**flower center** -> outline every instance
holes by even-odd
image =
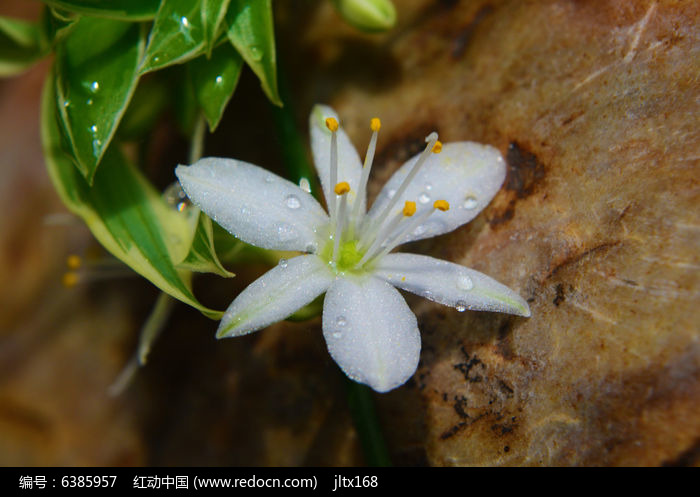
[[[381,124],[378,118],[372,119],[370,127],[373,133],[367,152],[354,203],[349,207],[347,195],[350,191],[350,185],[345,180],[337,183],[338,177],[337,133],[339,126],[337,120],[331,116],[324,121],[331,134],[330,149],[330,174],[331,184],[335,185],[328,204],[333,235],[319,253],[337,273],[346,272],[365,272],[367,265],[387,254],[423,223],[437,210],[446,211],[450,208],[446,200],[437,200],[431,209],[427,209],[416,216],[416,202],[406,200],[403,208],[395,209],[398,201],[431,153],[441,153],[442,143],[438,141],[437,133],[431,133],[426,139],[426,147],[417,160],[397,191],[379,215],[370,220],[364,218],[364,212],[359,211],[366,197],[366,186],[375,151],[377,136]]]

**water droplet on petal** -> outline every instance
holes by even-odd
[[[455,307],[458,312],[462,312],[466,311],[467,307],[467,306],[465,302],[460,300],[456,302]]]
[[[473,282],[469,276],[465,275],[462,275],[458,277],[457,282],[457,287],[462,290],[470,290],[474,287]]]
[[[424,187],[425,189],[425,190],[429,191],[432,190],[432,184],[430,183],[426,183]]]
[[[287,259],[281,258],[278,263],[280,267],[285,268],[288,266],[288,262]]]
[[[310,243],[306,245],[305,250],[308,253],[315,253],[317,249],[317,245],[314,243]]]
[[[333,333],[332,334],[333,338],[340,339],[342,337],[342,333],[338,331]]]
[[[274,177],[273,175],[269,175],[265,178],[265,182],[267,183],[271,183],[274,182]]]
[[[299,198],[295,195],[291,195],[287,196],[285,200],[286,206],[291,209],[298,209],[301,205]]]
[[[472,195],[468,195],[465,199],[463,205],[464,209],[472,209],[476,207],[478,203],[477,199],[476,197]]]
[[[388,198],[391,199],[395,196],[396,192],[396,190],[394,189],[390,189],[387,193]]]
[[[430,202],[430,197],[426,192],[422,192],[419,196],[418,198],[419,202],[423,204],[428,204],[426,203]]]
[[[336,324],[340,327],[344,327],[347,323],[347,319],[343,316],[338,316],[336,319]]]
[[[419,236],[426,232],[426,229],[425,225],[420,225],[413,230],[412,234],[416,236]]]
[[[433,294],[431,291],[427,290],[425,290],[422,294],[424,297],[428,299],[432,299],[433,295]]]
[[[297,237],[296,231],[293,226],[285,223],[281,223],[283,224],[278,225],[277,230],[278,236],[280,241],[289,241]]]

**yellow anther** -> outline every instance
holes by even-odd
[[[445,200],[436,200],[433,205],[434,208],[442,211],[446,211],[449,210],[449,203]]]
[[[372,118],[371,120],[370,127],[373,132],[378,132],[381,126],[381,122],[379,118]]]
[[[71,288],[75,286],[78,282],[78,276],[75,272],[69,271],[64,274],[62,278],[62,285],[67,288]]]
[[[406,201],[405,204],[403,211],[403,215],[407,217],[413,216],[415,214],[416,210],[416,203],[412,201]]]
[[[443,144],[438,139],[434,145],[432,149],[432,152],[436,154],[440,153],[442,149]]]
[[[326,127],[332,132],[336,132],[338,130],[339,124],[338,126],[338,122],[334,117],[330,117],[325,120]]]
[[[337,184],[336,183],[334,190],[336,195],[342,195],[349,192],[350,191],[350,187],[349,183],[345,182],[341,182]]]
[[[78,269],[82,264],[82,261],[81,257],[75,254],[72,254],[67,257],[66,262],[68,268],[74,270]]]

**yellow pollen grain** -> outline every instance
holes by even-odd
[[[432,152],[436,154],[440,153],[442,149],[443,144],[438,139],[434,145],[432,149]]]
[[[379,118],[372,118],[371,120],[370,127],[373,132],[378,132],[381,126],[381,122]]]
[[[65,273],[62,278],[62,285],[66,288],[71,288],[75,286],[77,284],[78,280],[78,275],[74,272],[70,271]]]
[[[443,211],[448,211],[450,206],[449,207],[449,203],[445,200],[436,200],[433,205],[434,208]]]
[[[402,283],[403,282],[406,281],[406,277],[405,276],[401,278]]]
[[[341,182],[337,184],[336,183],[334,190],[336,195],[342,195],[349,192],[350,191],[350,187],[349,183],[345,182]]]
[[[330,117],[325,120],[326,127],[332,132],[336,132],[338,130],[339,124],[338,126],[338,122],[334,117]]]
[[[405,204],[403,211],[403,215],[407,217],[413,216],[415,214],[416,210],[416,203],[412,201],[406,201]]]
[[[67,257],[66,262],[68,268],[73,270],[77,269],[82,265],[82,261],[81,257],[75,254],[72,254]]]

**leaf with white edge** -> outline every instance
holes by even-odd
[[[236,276],[223,267],[215,251],[213,235],[213,229],[211,219],[200,212],[197,208],[197,224],[191,244],[189,252],[182,262],[177,264],[178,268],[186,269],[191,271],[215,273],[226,278]]]
[[[47,50],[41,41],[40,31],[37,25],[31,22],[4,17],[0,17],[0,77],[6,77],[21,73],[46,54]]]
[[[322,324],[324,337],[331,355],[341,368],[352,380],[369,385],[378,392],[386,392],[406,382],[416,371],[420,355],[421,341],[416,318],[398,291],[385,282],[371,276],[360,278],[347,277],[336,280],[329,289],[325,297]]]
[[[217,39],[229,5],[230,0],[202,0],[201,7],[201,15],[204,28],[204,34],[205,48],[207,55],[210,55]]]
[[[205,158],[190,166],[178,166],[175,172],[190,200],[218,223],[239,239],[261,248],[277,250],[315,252],[324,248],[318,246],[321,235],[328,229],[329,217],[313,197],[293,183],[257,166],[233,159],[215,158]]]
[[[108,19],[81,17],[70,34],[57,48],[56,63],[56,84],[57,102],[63,127],[80,172],[91,183],[96,170],[127,107],[138,81],[137,67],[143,51],[145,38],[140,25]]]
[[[502,185],[506,175],[506,165],[499,151],[492,146],[471,142],[444,143],[441,153],[430,155],[402,195],[397,201],[396,205],[403,206],[405,201],[416,202],[418,210],[415,216],[420,216],[422,211],[432,209],[435,200],[447,200],[450,206],[448,212],[435,211],[425,222],[403,238],[401,243],[433,237],[451,231],[468,222],[487,206]],[[395,172],[378,195],[368,214],[369,219],[375,219],[383,214],[384,209],[409,173],[418,156],[416,155]]]
[[[526,317],[530,317],[530,310],[527,302],[511,289],[484,274],[460,265],[426,256],[406,253],[388,254],[376,263],[374,274],[395,286],[439,303],[453,307],[459,311],[474,310],[508,313]]]
[[[264,91],[273,104],[283,106],[278,91],[273,19],[270,0],[231,0],[226,18],[228,26],[227,34],[231,42],[249,66],[258,77]]]
[[[69,12],[64,12],[57,8],[46,6],[43,10],[40,21],[42,42],[47,47],[53,48],[58,44],[62,42],[71,31],[80,16]]]
[[[111,253],[162,290],[175,298],[196,308],[210,318],[219,319],[222,313],[203,306],[192,294],[190,283],[191,273],[177,270],[172,261],[184,258],[189,248],[185,241],[190,234],[187,221],[167,206],[159,193],[155,191],[147,180],[112,146],[105,155],[104,165],[95,176],[91,187],[75,168],[70,156],[64,152],[66,146],[58,122],[53,72],[47,80],[42,98],[42,141],[49,175],[60,197],[68,209],[83,219],[99,242]]]
[[[52,6],[59,7],[71,12],[93,16],[124,20],[136,21],[152,19],[155,15],[162,0],[42,0],[46,3]]]
[[[162,3],[154,21],[149,37],[148,45],[140,69],[141,74],[145,73],[171,65],[184,62],[205,52],[205,32],[204,21],[201,9],[203,0],[169,0]]]
[[[253,332],[282,320],[311,302],[327,290],[334,280],[334,275],[322,259],[314,255],[302,255],[287,260],[283,260],[275,267],[256,280],[238,295],[226,311],[217,332],[217,338],[241,336]]]
[[[225,109],[237,85],[243,63],[241,56],[230,44],[223,44],[214,50],[210,58],[201,56],[189,62],[187,66],[197,99],[203,110],[209,125],[209,129],[213,132],[218,125]]]
[[[335,118],[340,124],[340,119],[333,109],[324,105],[314,105],[309,118],[309,124],[312,153],[315,167],[321,181],[325,198],[327,203],[336,196],[333,192],[335,184],[331,184],[330,162],[331,134],[325,123],[326,119],[330,117]],[[337,181],[345,181],[349,183],[350,189],[347,198],[350,205],[354,204],[359,184],[363,166],[357,151],[344,130],[341,125],[337,131]],[[365,209],[362,205],[360,212],[364,214]]]

